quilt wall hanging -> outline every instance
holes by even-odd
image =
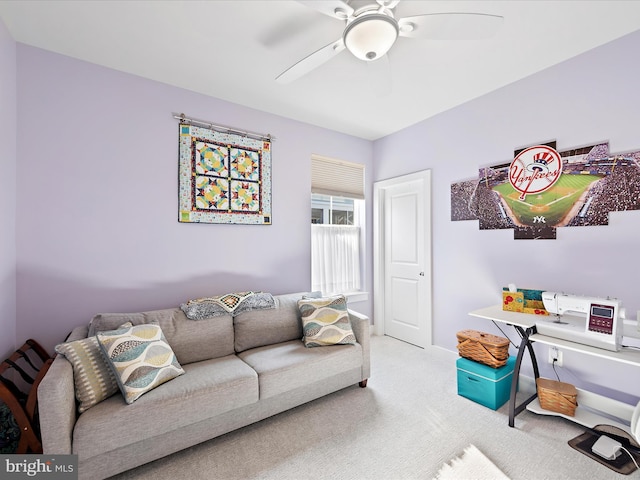
[[[514,229],[514,239],[555,239],[557,227],[607,225],[610,211],[640,210],[640,150],[624,153],[610,154],[608,141],[579,148],[556,151],[556,141],[516,150],[512,161],[479,168],[479,177],[451,184],[451,221],[478,220],[480,229]]]
[[[237,132],[208,124],[197,125],[193,120],[187,122],[184,116],[180,116],[179,135],[179,222],[268,225],[272,223],[271,204],[271,137]]]

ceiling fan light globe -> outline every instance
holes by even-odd
[[[383,14],[369,14],[355,19],[346,27],[343,37],[346,46],[353,55],[360,60],[369,61],[379,58],[386,54],[395,42],[398,36],[398,26],[396,20]]]

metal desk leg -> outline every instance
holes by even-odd
[[[537,360],[535,354],[533,347],[533,342],[527,340],[527,346],[532,363],[533,368],[534,372],[534,382],[538,377],[539,379],[539,372]],[[527,338],[529,337],[528,336],[537,332],[533,329],[536,327],[533,328],[528,330],[532,330],[527,334]]]
[[[535,378],[539,378],[539,372],[536,357],[531,343],[528,337],[535,332],[535,327],[527,328],[525,331],[522,327],[514,326],[520,335],[521,340],[515,365],[512,380],[509,404],[509,426],[514,427],[515,421],[515,417],[525,409],[527,405],[537,397],[537,393],[535,393],[519,405],[516,406],[516,397],[519,374],[520,369],[525,350],[527,348],[532,362]]]

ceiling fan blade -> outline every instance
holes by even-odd
[[[400,2],[400,0],[376,0],[379,5],[386,8],[391,9],[395,8]]]
[[[307,6],[321,13],[341,20],[345,20],[353,15],[354,9],[342,0],[327,0],[323,1],[313,0],[298,0],[298,2]]]
[[[403,37],[438,40],[470,40],[491,38],[499,30],[504,20],[502,16],[480,13],[435,13],[399,18],[398,23],[400,31],[399,35]]]
[[[308,34],[310,29],[315,29],[317,24],[314,12],[309,12],[312,18],[304,18],[306,19],[295,18],[283,19],[271,25],[267,26],[264,32],[258,32],[257,37],[258,41],[265,47],[270,48],[278,46],[285,43],[299,40],[300,35]]]
[[[344,39],[340,38],[304,58],[279,75],[276,79],[277,82],[284,84],[289,83],[305,75],[314,69],[326,62],[345,49]]]

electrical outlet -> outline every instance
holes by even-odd
[[[548,354],[548,363],[553,364],[555,359],[555,365],[561,367],[563,366],[563,352],[561,351],[556,347],[549,347]]]

